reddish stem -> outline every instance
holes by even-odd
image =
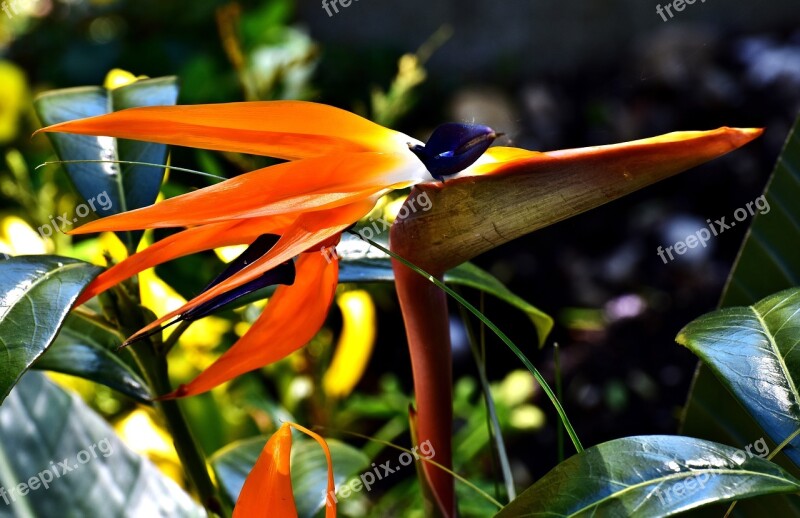
[[[449,469],[452,465],[452,362],[446,294],[429,281],[397,261],[393,261],[396,287],[405,325],[411,358],[417,408],[417,426],[418,442],[430,441],[435,451],[435,460]],[[448,518],[456,516],[455,505],[454,482],[450,474],[428,463],[423,463],[423,468],[442,513]],[[413,262],[412,258],[395,249],[397,253]],[[393,228],[392,235],[393,245],[397,240]]]

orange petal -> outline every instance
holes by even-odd
[[[322,437],[302,426],[294,423],[284,423],[273,435],[267,443],[242,487],[233,514],[233,518],[253,518],[258,516],[287,518],[296,517],[297,513],[293,494],[290,469],[291,465],[291,448],[292,444],[291,431],[292,427],[310,436],[320,444],[325,454],[328,467],[328,496],[335,492],[333,464],[329,447]],[[326,518],[336,518],[336,503],[334,499],[326,498]]]
[[[350,112],[322,104],[298,101],[265,101],[254,102],[132,108],[104,115],[60,123],[41,129],[37,132],[60,132],[113,137],[216,150],[262,155],[291,160],[341,153],[372,151],[395,152],[407,149],[407,142],[417,141],[400,133],[378,125]]]
[[[224,281],[194,298],[183,306],[167,314],[140,330],[128,339],[131,341],[180,314],[222,293],[239,286],[258,277],[267,271],[284,262],[336,235],[367,214],[372,208],[376,200],[373,198],[353,204],[324,211],[312,212],[301,215],[287,230],[275,245],[267,254]]]
[[[289,425],[302,432],[308,435],[318,442],[323,449],[326,457],[328,468],[328,473],[327,496],[333,496],[335,491],[335,485],[333,463],[330,450],[326,442],[321,436],[310,430],[298,424],[289,422]],[[326,518],[336,518],[336,512],[337,512],[335,499],[326,497]]]
[[[159,241],[110,268],[93,280],[80,296],[75,305],[79,305],[124,280],[144,270],[176,258],[218,247],[250,243],[259,236],[266,233],[278,234],[283,232],[296,216],[275,216],[277,217],[256,218],[209,224],[191,228],[172,235]]]
[[[290,463],[292,439],[290,426],[284,423],[272,436],[266,444],[256,463],[247,478],[240,492],[233,514],[233,518],[249,518],[273,516],[284,518],[298,517],[294,499],[290,471]]]
[[[279,286],[269,301],[264,311],[248,332],[214,363],[188,384],[182,386],[168,397],[182,397],[204,393],[235,377],[278,361],[302,347],[311,340],[323,325],[333,298],[338,281],[338,260],[329,261],[325,255],[318,251],[302,254],[297,262],[297,274],[295,283],[290,286]]]
[[[744,129],[723,127],[715,130],[699,131],[675,132],[655,137],[618,144],[561,150],[542,153],[515,148],[499,147],[490,148],[481,160],[460,174],[458,177],[480,175],[511,173],[535,169],[541,164],[570,160],[583,167],[590,166],[593,160],[606,162],[617,159],[622,170],[625,161],[632,168],[640,168],[649,164],[661,164],[672,169],[687,169],[736,149],[758,137],[763,133],[762,129]]]
[[[77,234],[93,232],[188,226],[240,218],[265,216],[320,209],[343,205],[385,189],[404,187],[421,180],[425,170],[413,155],[369,153],[356,153],[317,158],[285,163],[250,172],[214,185],[166,200],[155,205],[119,214],[91,222],[71,232]]]

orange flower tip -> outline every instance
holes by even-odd
[[[731,128],[734,130],[742,133],[747,135],[756,136],[760,136],[765,130],[765,128]]]
[[[116,351],[118,352],[127,347],[138,341],[139,341],[140,337],[136,335],[134,335],[122,342],[122,344],[117,347]]]
[[[178,399],[184,397],[188,395],[188,388],[185,384],[181,384],[177,389],[170,393],[159,396],[155,398],[154,397],[154,401],[164,401]]]
[[[65,123],[57,123],[37,130],[31,135],[31,139],[32,139],[42,133],[52,133],[59,132],[63,131],[58,128]]]
[[[83,291],[78,297],[75,301],[72,306],[72,309],[75,309],[82,305],[95,296],[93,295],[88,295],[86,291]]]
[[[761,136],[765,130],[764,128],[738,128],[724,127],[719,130],[730,136],[734,139],[734,143],[737,147],[742,146]]]
[[[126,347],[160,332],[169,327],[177,322],[177,320],[163,326],[158,326],[144,333],[137,333],[130,337],[124,342],[121,345],[118,350]]]
[[[737,133],[749,139],[753,139],[761,136],[764,132],[766,128],[734,128],[726,127],[723,129],[733,132]]]

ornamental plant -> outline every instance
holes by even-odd
[[[44,423],[44,408],[73,408],[60,434],[76,434],[72,446],[89,445],[111,431],[90,409],[29,368],[62,372],[100,383],[154,409],[175,446],[187,492],[160,476],[148,463],[111,438],[120,455],[77,464],[103,484],[114,484],[132,499],[109,496],[107,512],[234,516],[365,515],[334,496],[392,473],[344,433],[297,421],[266,396],[257,401],[270,436],[231,445],[207,459],[186,417],[188,405],[224,384],[238,384],[250,373],[286,365],[305,347],[314,348],[335,302],[365,307],[359,296],[337,300],[341,286],[390,280],[397,294],[413,371],[414,399],[402,400],[411,449],[401,451],[417,468],[416,494],[421,495],[426,516],[459,516],[456,484],[463,484],[499,516],[666,516],[704,506],[743,501],[733,512],[746,512],[748,498],[770,495],[776,509],[793,508],[800,483],[792,441],[800,429],[795,378],[798,312],[795,210],[785,197],[798,188],[800,145],[793,132],[765,197],[786,213],[781,221],[756,217],[730,281],[721,310],[689,323],[676,340],[703,359],[684,426],[697,426],[693,413],[717,386],[729,389],[725,411],[749,419],[771,442],[770,455],[743,455],[731,437],[693,438],[709,431],[684,435],[623,437],[600,445],[583,444],[558,396],[522,348],[453,287],[464,286],[497,296],[526,311],[535,325],[539,345],[546,342],[553,321],[468,261],[511,240],[589,210],[735,150],[757,138],[763,130],[731,128],[678,132],[619,144],[544,152],[495,145],[503,130],[478,124],[442,123],[424,142],[334,106],[300,101],[262,101],[178,106],[175,78],[142,79],[114,89],[90,88],[46,93],[36,101],[43,125],[34,138],[49,137],[63,167],[84,200],[106,192],[111,202],[94,220],[69,228],[69,235],[104,235],[125,245],[119,261],[107,254],[106,267],[59,255],[19,255],[0,261],[0,338],[8,356],[2,367],[3,411],[28,408],[31,423]],[[514,353],[554,406],[571,443],[572,455],[518,495],[504,450],[493,394],[481,370],[487,414],[501,465],[495,497],[453,470],[454,399],[448,305],[472,315]],[[185,193],[157,199],[171,185],[166,173],[183,170],[169,159],[169,146],[269,157],[272,163]],[[181,338],[224,312],[243,307],[259,312],[231,344],[185,383],[173,385],[169,360],[181,352]],[[241,245],[218,274],[190,287],[188,300],[167,308],[149,307],[146,299],[153,268],[197,253]],[[34,501],[22,498],[58,470],[48,477],[43,471],[12,492],[14,503],[40,514],[52,511],[48,493]],[[401,214],[388,225],[388,243],[376,223],[377,211],[389,203]],[[350,260],[345,250],[354,245],[366,247],[370,259]],[[143,482],[123,480],[138,465]],[[772,259],[764,270],[753,274],[763,255]],[[76,474],[69,479],[76,487],[90,482]],[[354,332],[344,311],[343,335]],[[787,460],[771,462],[782,451]]]

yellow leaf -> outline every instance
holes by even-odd
[[[45,254],[48,252],[46,244],[42,237],[33,228],[20,218],[15,216],[7,216],[0,221],[0,252],[12,255],[36,255]]]
[[[323,380],[324,390],[329,397],[343,397],[350,394],[362,377],[371,356],[375,340],[377,324],[375,306],[368,292],[361,290],[355,290],[340,294],[337,298],[337,303],[343,315],[343,327],[332,362]]]
[[[27,84],[25,76],[22,70],[11,62],[5,61],[0,61],[0,96],[0,143],[5,143],[15,138],[18,132],[19,117],[25,107],[25,103],[27,95]]]
[[[150,413],[141,409],[134,411],[117,423],[114,428],[125,444],[135,452],[147,457],[152,461],[167,475],[178,483],[183,485],[183,471],[181,465],[170,436],[152,419]]]
[[[111,90],[133,83],[141,79],[147,78],[147,76],[137,76],[123,69],[116,68],[109,71],[106,76],[104,83],[104,87],[109,90]]]

